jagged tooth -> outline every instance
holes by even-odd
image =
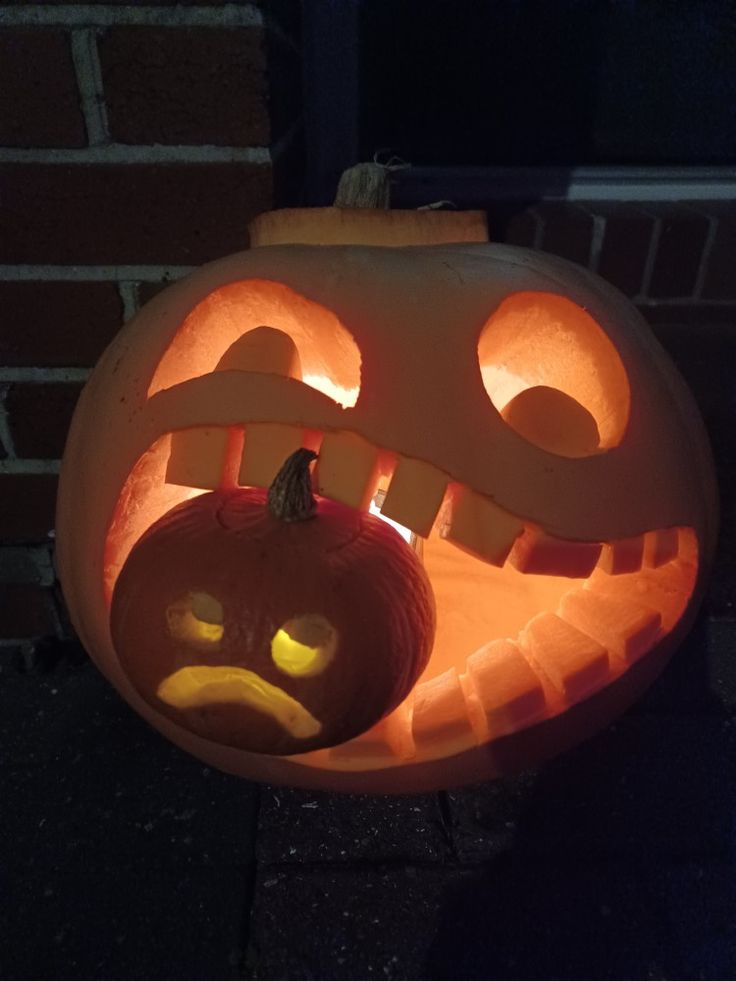
[[[557,690],[570,701],[577,701],[601,685],[609,675],[609,664],[607,651],[594,639],[552,613],[542,613],[530,620],[519,636],[519,645],[533,667],[539,666]]]
[[[523,530],[523,522],[500,507],[493,501],[457,484],[452,484],[446,507],[441,517],[440,536],[452,541],[455,545],[492,564],[502,566],[517,537]]]
[[[661,617],[659,612],[628,599],[604,596],[591,589],[577,589],[570,591],[561,598],[559,609],[560,617],[607,648],[611,653],[630,664],[645,654],[651,647],[660,631]]]
[[[431,754],[441,748],[443,756],[461,751],[477,744],[478,740],[470,719],[464,692],[457,670],[453,667],[442,674],[416,686],[412,730],[417,752]]]
[[[642,567],[644,544],[644,535],[639,535],[629,538],[616,540],[604,544],[598,564],[598,568],[610,575],[624,574],[638,571]]]
[[[318,493],[355,508],[367,509],[376,491],[380,475],[380,464],[379,451],[362,437],[349,432],[326,433],[321,445],[315,476],[315,485]]]
[[[166,482],[173,484],[210,490],[218,488],[221,484],[228,456],[228,449],[231,433],[227,428],[207,427],[197,427],[172,433],[171,448],[166,473]]]
[[[238,475],[238,484],[246,486],[268,487],[287,458],[300,447],[315,448],[316,438],[314,433],[299,427],[274,423],[251,423],[245,429],[245,443]]]
[[[242,429],[238,427],[198,427],[172,434],[171,451],[167,467],[166,482],[205,489],[212,489],[235,482],[241,454]],[[242,370],[274,373],[299,379],[301,375],[300,359],[294,342],[284,331],[264,325],[247,332],[235,341],[221,357],[214,370]],[[266,444],[268,428],[273,429],[274,445],[265,449],[257,447],[252,454],[252,462],[244,461],[240,467],[239,483],[267,486],[279,467],[267,478],[271,470],[271,458],[279,453],[282,445],[291,445],[280,431],[290,427],[263,425],[263,438],[259,441]],[[300,443],[284,453],[282,460],[298,447]]]
[[[487,644],[469,657],[467,661],[467,673],[484,713],[489,734],[493,738],[516,730],[540,718],[545,712],[546,704],[543,686],[539,678],[522,655],[517,645],[505,638]]]
[[[521,573],[549,575],[573,578],[583,578],[590,575],[598,562],[602,547],[600,543],[575,542],[556,538],[537,528],[527,527],[516,541],[509,556],[509,563]]]
[[[410,695],[406,700],[387,716],[360,736],[334,747],[329,750],[330,758],[343,761],[377,759],[411,759],[415,754],[415,748],[411,730],[411,707],[414,695]]]
[[[389,518],[418,535],[427,537],[441,507],[448,481],[447,475],[432,465],[419,460],[401,457],[398,461],[380,509],[383,516]]]
[[[678,556],[679,550],[679,528],[668,528],[649,532],[645,534],[643,564],[648,567],[655,568],[665,564]]]

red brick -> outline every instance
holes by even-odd
[[[543,223],[541,250],[570,260],[588,268],[590,259],[593,229],[593,217],[583,208],[571,203],[563,202],[545,202],[536,207]]]
[[[648,293],[652,298],[690,297],[694,292],[708,230],[708,218],[684,206],[673,204],[647,205],[647,211],[660,218],[660,233]]]
[[[263,32],[261,28],[175,28],[119,27],[108,30],[100,39],[99,48],[111,135],[114,141],[135,144],[208,144],[238,146],[266,145],[269,141],[269,127]]]
[[[10,427],[17,456],[28,459],[61,458],[73,412],[82,388],[81,384],[67,383],[16,383],[11,386],[5,401],[6,410],[9,415]]]
[[[0,587],[0,638],[23,638],[46,635],[54,633],[55,625],[52,613],[52,602],[50,591],[38,586],[27,584],[3,583]]]
[[[640,294],[654,227],[654,218],[646,212],[632,205],[613,203],[595,203],[588,206],[592,213],[606,219],[597,272],[605,279],[630,297]]]
[[[736,299],[736,202],[718,202],[709,205],[708,210],[717,220],[715,237],[711,251],[708,257],[708,265],[703,290],[703,297],[711,299]]]
[[[77,85],[68,35],[58,30],[23,28],[7,28],[0,31],[0,90],[1,96],[0,127],[0,145],[17,147],[77,147],[86,145],[86,131],[80,107]]]
[[[52,474],[0,474],[0,542],[10,544],[48,542],[48,532],[54,528],[56,498],[58,478]]]
[[[152,263],[197,264],[247,247],[247,221],[272,205],[271,166],[235,163],[183,165],[4,165],[0,171],[6,205],[0,229],[0,263],[112,264],[119,263]]]
[[[106,282],[86,282],[24,281],[20,282],[0,282],[0,365],[7,366],[69,367],[93,365],[122,325],[123,311],[117,284]]]

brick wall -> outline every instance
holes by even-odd
[[[293,147],[295,93],[269,92],[271,60],[298,77],[297,48],[286,25],[255,3],[151,2],[128,4],[0,4],[0,464],[0,645],[16,645],[28,638],[65,633],[64,612],[51,564],[57,475],[67,429],[77,396],[95,361],[119,328],[160,285],[205,261],[247,246],[247,221],[274,203],[274,172]]]
[[[582,201],[578,202],[549,201],[501,215],[490,208],[492,237],[558,254],[594,270],[631,298],[652,324],[708,322],[736,322],[736,200],[695,200],[671,202]]]

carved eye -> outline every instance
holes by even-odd
[[[251,279],[235,282],[219,288],[207,296],[187,315],[158,364],[148,390],[149,397],[166,388],[217,370],[251,370],[288,375],[295,377],[346,407],[355,405],[359,394],[361,356],[357,345],[349,331],[332,311],[304,297],[283,284],[266,280]],[[273,329],[270,337],[261,330],[262,339],[248,338],[264,324]],[[284,335],[288,343],[279,345],[276,334]]]
[[[191,591],[166,608],[166,617],[168,633],[175,639],[195,647],[208,648],[217,647],[222,639],[224,632],[224,618],[222,604],[214,597],[207,593],[199,591]]]
[[[483,327],[478,346],[478,356],[484,386],[491,400],[509,426],[535,446],[565,457],[589,456],[614,447],[621,441],[629,417],[630,393],[628,380],[620,356],[603,330],[587,312],[565,297],[544,292],[522,292],[506,298]]]
[[[337,650],[338,640],[337,632],[325,617],[318,614],[306,614],[289,620],[276,632],[271,642],[271,654],[273,662],[280,671],[292,677],[312,677],[322,673],[331,662]]]

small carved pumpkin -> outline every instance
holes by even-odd
[[[299,449],[282,468],[268,495],[256,488],[223,490],[202,495],[173,509],[148,530],[134,547],[116,583],[111,613],[112,639],[127,674],[145,701],[180,725],[219,744],[262,753],[291,754],[341,743],[367,730],[403,701],[426,665],[434,638],[434,604],[432,591],[418,557],[396,531],[378,517],[325,498],[312,499],[307,468],[315,453]]]
[[[253,249],[206,266],[150,302],[110,346],[84,391],[73,422],[62,469],[57,527],[59,569],[73,622],[98,665],[138,711],[175,742],[214,765],[252,778],[347,790],[400,791],[428,789],[507,773],[559,752],[603,726],[629,705],[655,678],[695,617],[714,548],[718,516],[709,444],[692,397],[636,310],[601,279],[560,259],[512,247],[480,244],[478,216],[435,213],[325,211],[265,216],[253,228]],[[125,567],[163,541],[170,510],[202,495],[269,486],[285,459],[302,446],[319,452],[313,483],[319,496],[361,513],[373,509],[413,537],[437,606],[431,659],[404,700],[376,724],[346,741],[286,756],[231,745],[218,728],[185,728],[165,700],[143,699],[123,615],[111,637],[111,597],[129,595]],[[162,553],[150,560],[151,578],[172,577],[171,592],[161,595],[156,631],[216,637],[228,627],[230,586],[196,583]],[[301,613],[318,615],[307,649],[329,645],[331,614],[306,605]],[[406,650],[409,676],[421,662],[421,643]],[[262,631],[265,659],[277,616]],[[367,564],[366,575],[378,582],[381,573]]]

